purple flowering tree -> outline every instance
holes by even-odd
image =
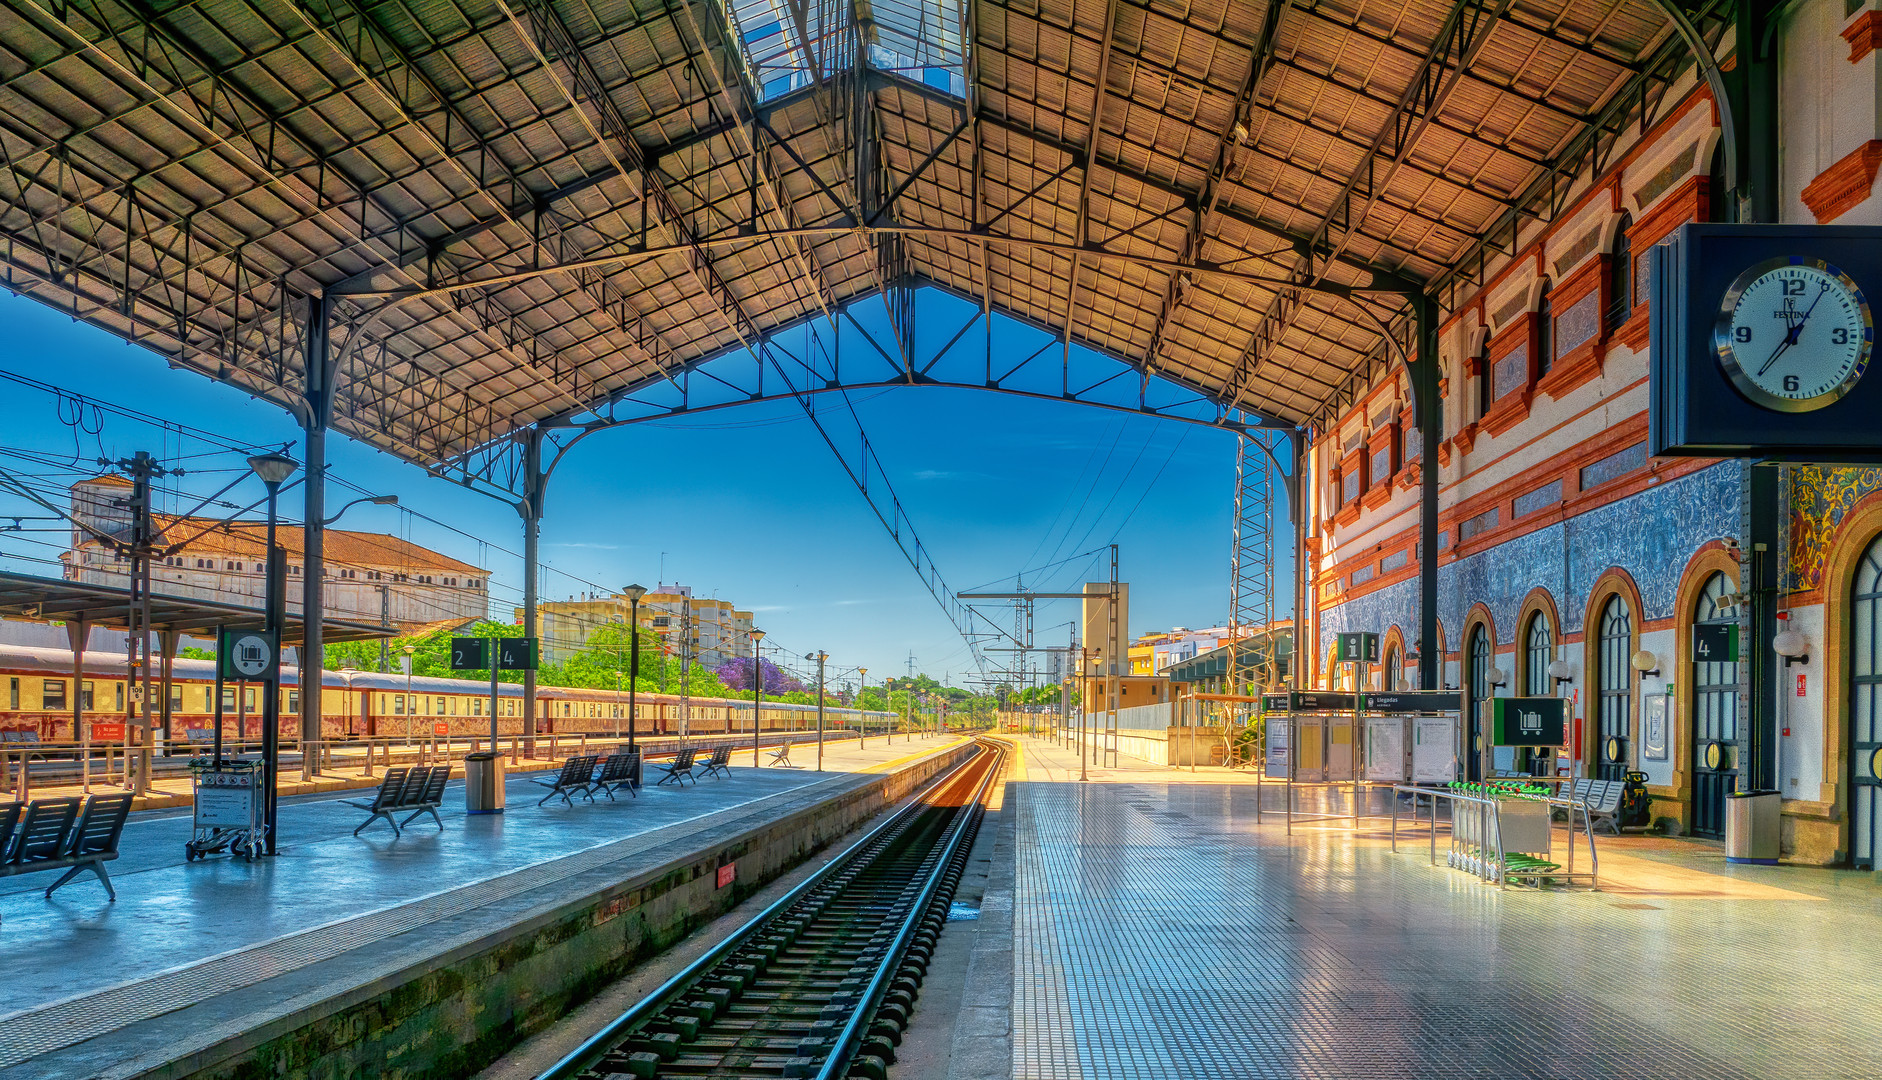
[[[728,688],[737,691],[749,691],[753,686],[751,657],[737,657],[723,663],[716,670],[719,679]],[[760,659],[763,676],[763,689],[766,694],[780,694],[804,690],[803,684],[768,659]]]

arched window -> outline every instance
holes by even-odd
[[[1631,666],[1632,646],[1631,614],[1626,599],[1617,593],[1606,601],[1598,621],[1598,744],[1596,748],[1597,779],[1621,780],[1629,767],[1628,740],[1630,735],[1633,670]]]
[[[1632,255],[1628,231],[1631,225],[1631,216],[1623,213],[1612,248],[1608,270],[1610,297],[1606,322],[1607,330],[1611,333],[1627,322],[1633,311],[1633,274]]]
[[[1472,629],[1469,639],[1465,677],[1469,698],[1467,705],[1469,717],[1470,738],[1466,746],[1469,754],[1468,774],[1471,779],[1481,779],[1482,740],[1486,721],[1481,704],[1489,700],[1493,694],[1492,677],[1492,650],[1486,625],[1479,623]]]
[[[1850,603],[1851,671],[1849,729],[1850,753],[1851,861],[1859,869],[1875,869],[1882,840],[1882,689],[1882,619],[1882,538],[1878,538],[1866,551],[1857,566]]]
[[[1398,690],[1402,672],[1401,649],[1395,644],[1387,647],[1382,668],[1382,690],[1389,692]]]
[[[1738,663],[1730,661],[1693,663],[1693,740],[1694,796],[1692,833],[1718,839],[1724,835],[1725,795],[1735,789],[1737,776],[1738,700]],[[1715,572],[1706,582],[1693,612],[1694,626],[1736,624],[1736,610],[1721,603],[1732,590],[1727,576]]]
[[[1549,696],[1552,692],[1552,682],[1548,674],[1548,667],[1553,658],[1553,637],[1552,630],[1545,612],[1537,611],[1531,615],[1524,632],[1524,693],[1529,696]]]
[[[1553,362],[1555,341],[1550,283],[1544,280],[1536,306],[1537,350],[1535,368],[1538,380],[1549,372]]]

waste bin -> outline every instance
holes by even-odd
[[[1731,863],[1773,865],[1778,862],[1780,850],[1780,793],[1775,790],[1755,790],[1729,793],[1726,798],[1727,806],[1725,841],[1727,861]]]
[[[505,800],[503,760],[494,750],[467,754],[464,759],[466,784],[466,809],[468,814],[501,814],[504,810]]]

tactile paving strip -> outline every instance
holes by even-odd
[[[1366,1078],[1837,1078],[1882,1076],[1882,1048],[1871,1030],[1882,976],[1862,942],[1873,940],[1873,911],[1859,902],[1686,900],[1652,911],[1622,908],[1606,893],[1497,892],[1461,874],[1334,835],[1287,838],[1274,825],[1255,829],[1252,787],[1016,784],[1014,1075],[1022,1080],[1233,1077]]]
[[[710,824],[713,818],[744,814],[772,799],[805,791],[797,788],[673,823],[656,830],[535,865],[423,899],[356,916],[215,957],[171,971],[0,1018],[0,1070],[123,1027],[207,1000],[442,920],[566,879],[672,841],[675,826]]]

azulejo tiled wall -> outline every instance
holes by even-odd
[[[1537,586],[1547,589],[1558,605],[1567,634],[1581,631],[1589,591],[1608,568],[1618,567],[1630,573],[1641,593],[1645,620],[1672,617],[1681,573],[1691,556],[1706,542],[1738,534],[1743,464],[1728,460],[1449,563],[1439,568],[1440,611],[1448,651],[1457,651],[1465,613],[1479,601],[1491,611],[1500,644],[1513,644],[1517,633],[1516,618],[1524,598]],[[1413,578],[1321,611],[1321,638],[1343,631],[1368,630],[1382,633],[1397,624],[1409,639],[1417,636],[1419,583]]]
[[[1820,588],[1830,545],[1844,519],[1861,499],[1882,487],[1882,468],[1843,468],[1805,465],[1792,467],[1790,508],[1791,522],[1790,554],[1784,588],[1788,593]]]

